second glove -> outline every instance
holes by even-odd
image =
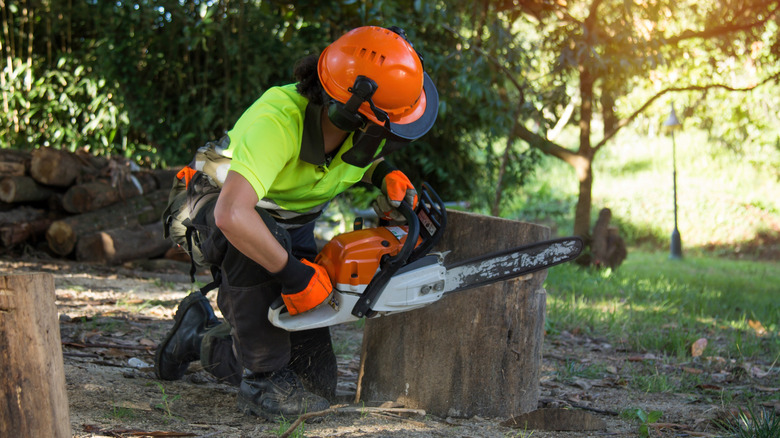
[[[371,205],[381,219],[403,222],[406,219],[395,209],[405,200],[414,210],[418,199],[416,189],[409,179],[404,173],[390,165],[385,161],[381,161],[375,168],[371,179],[373,184],[381,190],[383,194],[378,197]]]

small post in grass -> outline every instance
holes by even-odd
[[[672,158],[673,166],[673,185],[674,207],[674,228],[671,235],[670,250],[670,259],[678,259],[682,258],[682,246],[680,234],[678,229],[677,212],[677,195],[676,172],[676,146],[675,142],[674,131],[682,125],[677,118],[673,104],[672,103],[670,115],[664,123],[664,127],[671,133],[673,150]]]

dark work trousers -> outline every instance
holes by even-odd
[[[308,390],[331,399],[335,396],[337,365],[328,327],[304,331],[290,332],[273,326],[267,317],[269,307],[281,294],[281,284],[264,268],[245,256],[232,245],[228,245],[227,251],[221,265],[222,279],[217,300],[218,306],[232,329],[230,338],[217,336],[208,342],[208,347],[201,352],[211,357],[201,357],[205,367],[221,380],[235,384],[239,383],[244,368],[253,373],[267,373],[288,366],[300,377]],[[314,221],[299,228],[288,230],[282,229],[264,212],[260,213],[272,233],[291,254],[300,259],[313,260],[317,253],[317,248],[313,233]]]

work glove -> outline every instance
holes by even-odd
[[[379,218],[395,222],[405,223],[406,219],[397,209],[404,200],[414,209],[418,199],[416,190],[406,175],[383,160],[377,166],[372,175],[372,183],[382,191],[382,195],[378,196],[372,205]]]
[[[323,266],[304,260],[299,260],[290,255],[285,266],[276,276],[282,284],[282,298],[290,315],[296,315],[313,309],[328,299],[333,289],[328,273]]]

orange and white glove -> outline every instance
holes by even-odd
[[[296,315],[313,309],[328,299],[333,289],[328,273],[323,266],[304,260],[299,260],[290,255],[285,266],[276,276],[282,284],[282,298],[290,315]]]
[[[386,161],[381,161],[375,168],[371,179],[373,184],[383,192],[371,205],[381,219],[390,220],[396,222],[406,222],[405,218],[397,209],[404,200],[414,209],[418,202],[417,191],[409,179],[404,173],[388,164]]]

